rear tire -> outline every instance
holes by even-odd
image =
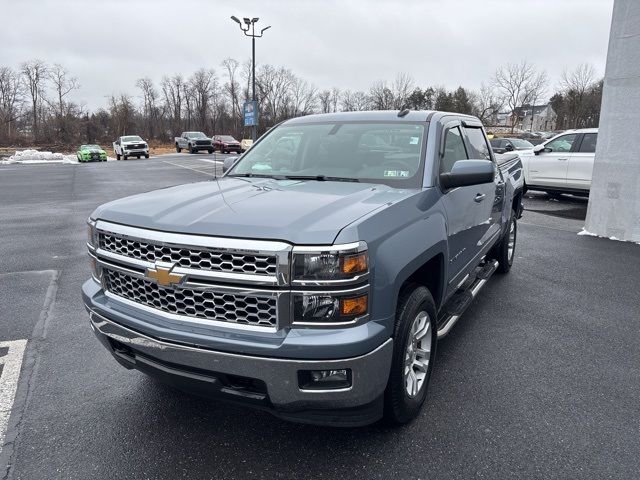
[[[499,264],[497,271],[501,273],[508,273],[510,270],[514,260],[517,237],[517,220],[515,210],[511,210],[511,216],[507,230],[498,244],[494,246],[491,252],[490,257],[498,260]]]
[[[403,290],[398,302],[394,335],[394,350],[392,356],[392,363],[387,386],[385,392],[385,418],[388,422],[398,425],[407,423],[418,416],[426,397],[428,385],[434,362],[437,342],[437,318],[435,303],[428,289],[420,285],[410,285]]]
[[[176,151],[177,153],[181,153],[182,150],[176,142]]]
[[[121,156],[120,154],[116,154],[116,158],[118,161],[121,160]]]

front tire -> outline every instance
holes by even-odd
[[[177,153],[181,153],[182,150],[176,142],[175,148],[176,146],[176,151]]]
[[[385,395],[385,417],[387,421],[397,425],[408,423],[418,415],[426,398],[428,385],[435,358],[437,339],[436,308],[432,295],[426,287],[419,285],[411,285],[403,290],[398,303],[394,336],[394,348],[390,373]]]
[[[144,156],[146,160],[147,159],[149,158],[149,154],[145,154]]]
[[[125,162],[128,158],[128,156],[127,155],[123,155],[123,160],[125,160]]]
[[[209,154],[213,154],[214,152],[214,150],[213,149],[209,149],[208,152]]]
[[[497,271],[501,273],[508,273],[510,270],[514,260],[517,237],[517,220],[515,210],[512,210],[508,228],[500,241],[493,249],[491,257],[496,259],[499,263]]]

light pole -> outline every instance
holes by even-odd
[[[255,34],[255,25],[258,21],[260,19],[256,17],[249,19],[251,18],[244,17],[242,23],[236,16],[231,16],[231,19],[238,24],[245,36],[252,37],[252,100],[254,103],[254,107],[257,109],[255,66],[255,39],[262,37],[265,31],[272,26],[268,26],[260,30],[259,34]],[[257,123],[256,125],[257,111],[256,110],[252,127],[252,139],[255,143],[257,139]]]

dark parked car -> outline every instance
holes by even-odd
[[[218,150],[223,153],[227,153],[234,152],[241,153],[242,149],[240,142],[233,137],[229,135],[215,135],[213,138],[213,146],[214,150]]]
[[[527,140],[516,138],[494,138],[490,140],[492,148],[495,153],[502,154],[515,151],[532,150],[534,146],[532,143]]]

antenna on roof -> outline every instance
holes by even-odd
[[[404,108],[399,111],[397,115],[399,117],[405,117],[409,112],[410,114],[410,109],[408,108]]]

